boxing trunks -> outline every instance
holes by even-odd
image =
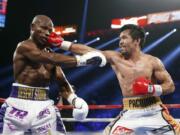
[[[13,83],[12,87],[12,91],[9,98],[6,99],[5,103],[1,106],[0,115],[0,134],[5,135],[22,135],[26,134],[31,135],[29,134],[36,135],[66,135],[65,128],[61,119],[60,113],[58,109],[54,106],[54,102],[48,98],[48,94],[49,88],[47,87],[32,87],[20,84],[14,83]],[[28,131],[29,133],[26,132]]]
[[[159,97],[147,96],[146,97],[142,97],[124,98],[123,101],[123,110],[114,121],[111,122],[105,129],[103,135],[180,135],[180,125],[169,113],[167,109],[162,103]]]

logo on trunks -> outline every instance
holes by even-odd
[[[14,117],[18,119],[22,119],[20,120],[24,119],[25,115],[26,117],[28,113],[27,111],[20,110],[14,107],[11,108],[13,109],[9,112],[8,116],[10,117]]]
[[[155,97],[148,97],[150,98],[138,99],[130,99],[129,102],[129,107],[135,107],[133,108],[138,107],[146,107],[157,103],[157,101]]]
[[[20,87],[18,87],[18,98],[29,99],[31,99],[33,96],[33,92],[32,88]]]
[[[47,117],[50,113],[49,109],[47,108],[42,111],[40,112],[39,113],[37,117],[39,119],[41,119]]]
[[[16,131],[17,129],[17,127],[11,123],[7,123],[8,127],[11,131]]]
[[[48,133],[48,135],[52,134],[50,132],[51,124],[49,122],[48,124],[41,126],[37,128],[37,132],[42,134],[42,133],[46,134],[44,133]]]
[[[45,100],[47,97],[47,91],[44,89],[36,88],[22,87],[18,87],[18,98],[27,99],[33,99],[34,98],[36,100]]]
[[[125,128],[127,127],[117,126],[112,133],[112,135],[133,135],[133,130],[131,129]]]

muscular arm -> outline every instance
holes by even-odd
[[[72,114],[75,119],[78,120],[83,120],[87,117],[88,113],[88,106],[86,102],[81,98],[76,95],[73,90],[71,86],[67,80],[63,72],[60,67],[56,67],[56,78],[59,83],[58,83],[60,86],[60,94],[63,98],[67,99],[67,100],[70,104],[74,106]]]
[[[74,53],[79,54],[81,55],[91,51],[98,51],[96,49],[82,44],[72,44],[69,50],[70,51]]]
[[[64,55],[51,52],[52,53],[50,53],[40,50],[37,48],[32,44],[20,44],[17,49],[17,53],[21,55],[23,55],[32,61],[37,62],[44,63],[48,63],[58,65],[65,67],[71,67],[76,66],[77,62],[75,58],[75,57],[68,56]]]
[[[49,34],[52,35],[48,38],[50,39],[49,42],[51,44],[54,46],[58,47],[64,50],[68,50],[76,54],[82,55],[88,52],[98,51],[104,54],[107,60],[110,58],[108,58],[109,56],[112,57],[110,52],[110,55],[108,50],[107,52],[106,50],[106,53],[103,51],[98,50],[94,48],[81,44],[75,44],[71,42],[62,40],[61,36],[60,36],[53,32],[54,33]]]
[[[56,66],[55,73],[55,79],[56,81],[59,86],[60,90],[59,91],[61,92],[59,92],[62,97],[66,99],[67,99],[70,94],[74,92],[65,76],[62,70],[59,66]]]
[[[170,75],[165,68],[163,64],[160,60],[156,58],[154,62],[154,74],[155,78],[159,81],[163,91],[164,96],[166,94],[168,94],[174,92],[175,87],[174,84],[174,83]]]
[[[69,50],[70,51],[77,54],[81,54],[81,55],[91,51],[99,51],[104,54],[105,58],[106,56],[107,61],[111,63],[112,62],[111,59],[113,56],[116,56],[120,54],[117,52],[108,50],[104,51],[98,50],[94,48],[84,45],[80,44],[72,44]]]

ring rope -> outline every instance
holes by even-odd
[[[79,121],[73,118],[62,118],[63,121],[68,122],[110,122],[114,120],[116,118],[87,118],[82,121]],[[180,122],[180,119],[178,118],[175,119]]]
[[[114,120],[114,118],[86,118],[86,119],[82,121],[78,121],[81,122],[110,122]],[[63,121],[68,122],[78,122],[76,119],[72,118],[62,118]]]
[[[108,109],[121,109],[124,107],[121,105],[89,105],[89,109],[94,109],[92,110],[97,109],[95,110],[99,109],[97,110]],[[56,106],[60,109],[73,109],[73,106],[71,105],[65,105],[57,104]],[[180,104],[165,104],[167,108],[176,108],[176,109],[180,108]],[[5,103],[3,102],[7,99],[1,98],[0,98],[0,103]]]
[[[121,105],[89,105],[89,109],[122,109],[123,106]],[[110,122],[114,120],[114,118],[86,118],[86,119],[82,121],[78,121],[81,122]],[[73,109],[73,106],[71,105],[63,105],[57,104],[56,106],[60,109]],[[166,108],[180,108],[180,104],[164,104],[168,107]],[[76,119],[72,118],[62,118],[63,121],[68,122],[78,122]],[[0,98],[0,103],[4,103],[6,99],[2,98]],[[177,118],[176,120],[180,122],[180,119]]]
[[[121,109],[124,107],[121,105],[88,105],[89,107],[89,109],[101,109],[99,110],[106,109]],[[73,109],[73,106],[71,105],[59,105],[58,103],[57,107],[60,109]],[[168,108],[174,108],[179,109],[180,108],[180,104],[166,104],[164,105]]]

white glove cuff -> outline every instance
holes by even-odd
[[[68,96],[67,100],[69,103],[73,105],[73,100],[78,97],[77,96],[75,93],[72,93]]]
[[[100,63],[99,67],[102,67],[106,65],[107,61],[105,56],[100,52],[96,52],[102,60],[101,65]]]
[[[83,56],[75,55],[76,60],[77,62],[77,66],[76,64],[77,67],[81,66],[85,66],[86,64],[86,62],[84,61],[82,61],[81,57]]]
[[[154,87],[155,91],[153,95],[155,96],[159,96],[162,95],[162,91],[163,93],[161,85],[154,85]]]
[[[72,44],[72,42],[66,41],[62,41],[61,45],[60,46],[61,49],[64,50],[68,51],[70,48]]]

